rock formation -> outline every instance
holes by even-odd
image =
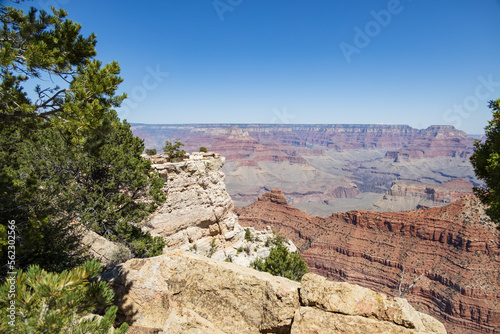
[[[180,162],[169,163],[164,155],[151,156],[152,166],[165,180],[164,190],[167,196],[166,202],[149,218],[148,225],[152,233],[165,237],[169,246],[175,247],[191,243],[204,237],[215,236],[221,236],[221,239],[228,240],[233,239],[240,228],[236,225],[237,219],[233,212],[233,203],[225,188],[224,179],[224,174],[221,169],[225,159],[218,154],[210,153],[194,153],[191,157]]]
[[[407,212],[382,212],[356,211],[334,214],[327,218],[312,217],[287,204],[285,196],[278,190],[260,197],[254,204],[236,209],[241,226],[270,226],[280,234],[291,239],[301,252],[311,271],[329,278],[356,284],[391,295],[397,295],[403,268],[405,272],[404,286],[422,274],[424,275],[405,297],[420,311],[430,314],[443,321],[448,331],[455,333],[494,333],[500,326],[500,233],[485,214],[484,209],[473,195],[466,196],[448,206]]]
[[[208,256],[219,260],[228,261],[247,266],[257,258],[266,258],[272,246],[270,243],[275,237],[271,229],[265,226],[259,232],[252,227],[248,227],[250,236],[245,238],[246,230],[239,225],[237,217],[233,211],[233,203],[225,187],[224,180],[225,176],[221,170],[226,158],[211,152],[205,153],[197,152],[186,156],[182,162],[168,162],[168,158],[164,153],[148,157],[153,163],[152,167],[165,179],[164,191],[167,196],[166,202],[153,213],[148,219],[146,227],[152,234],[164,237],[167,243],[167,249],[177,248]],[[285,244],[290,251],[296,251],[295,245],[288,240]]]
[[[131,325],[130,333],[182,334],[189,333],[217,334],[274,333],[278,334],[335,333],[446,333],[443,325],[433,318],[415,311],[404,299],[388,297],[365,288],[344,283],[330,282],[313,274],[305,274],[302,284],[234,264],[218,261],[187,252],[176,250],[154,258],[130,260],[110,272],[105,273],[102,278],[111,282],[119,305],[118,318],[121,322],[125,321]]]
[[[154,234],[163,236],[169,243],[164,254],[153,258],[133,259],[113,267],[101,275],[101,279],[110,282],[116,294],[115,302],[118,306],[117,323],[125,321],[131,325],[129,334],[152,333],[160,334],[191,333],[216,334],[249,333],[301,334],[311,333],[446,333],[443,325],[434,318],[416,311],[404,299],[388,297],[365,288],[344,283],[330,282],[313,274],[304,275],[302,284],[245,267],[255,258],[267,256],[274,234],[268,225],[259,231],[253,227],[241,228],[223,183],[224,175],[220,170],[225,160],[215,153],[196,153],[177,163],[168,163],[165,155],[152,156],[153,166],[166,181],[165,189],[168,199],[150,218],[144,227]],[[115,263],[117,250],[114,244],[101,244],[101,240],[90,234],[87,240],[92,250]],[[262,200],[285,207],[288,203],[280,191],[262,195]],[[287,246],[292,251],[296,249],[292,242]],[[106,246],[111,246],[108,254]]]
[[[456,178],[441,184],[432,184],[421,182],[399,180],[394,182],[391,187],[382,198],[374,203],[374,205],[377,211],[403,211],[414,210],[420,208],[445,206],[457,200],[461,197],[468,194],[472,194],[473,184],[460,178]]]
[[[81,241],[84,246],[88,247],[88,252],[90,256],[99,260],[102,265],[106,266],[124,262],[128,260],[132,257],[131,251],[125,246],[119,243],[111,241],[103,237],[91,230],[85,230],[83,233],[83,237]]]
[[[459,177],[478,185],[468,158],[473,151],[473,139],[451,126],[432,126],[421,130],[402,125],[341,125],[279,124],[224,124],[156,125],[132,124],[134,134],[144,139],[147,147],[160,149],[166,139],[178,139],[185,143],[187,151],[197,150],[201,145],[228,158],[223,170],[227,177],[226,183],[229,194],[237,206],[254,202],[258,196],[274,188],[281,189],[292,205],[296,205],[313,214],[359,208],[367,209],[391,187],[393,181],[404,180],[437,184]]]

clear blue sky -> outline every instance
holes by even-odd
[[[406,124],[420,129],[435,124],[450,124],[469,133],[481,133],[491,116],[487,100],[500,98],[500,0],[494,0],[379,0],[271,0],[204,0],[121,1],[101,0],[34,0],[21,6],[33,5],[39,8],[52,4],[67,10],[71,19],[82,24],[84,36],[94,31],[98,37],[97,58],[105,62],[116,60],[120,63],[124,80],[121,89],[130,95],[119,114],[130,122],[157,123],[367,123]]]

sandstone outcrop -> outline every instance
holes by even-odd
[[[246,230],[239,225],[237,217],[233,211],[233,203],[225,187],[222,167],[226,159],[218,154],[210,152],[205,153],[197,152],[186,156],[182,162],[169,162],[165,153],[147,157],[153,162],[152,166],[165,180],[164,191],[167,196],[167,201],[150,216],[145,227],[153,234],[163,236],[168,244],[167,249],[181,249],[213,258],[218,260],[232,262],[248,267],[256,258],[266,258],[269,254],[275,236],[270,228],[266,226],[259,230],[249,227],[249,237],[245,238]],[[292,252],[297,250],[294,244],[287,239],[285,246]]]
[[[356,284],[390,295],[397,295],[402,270],[405,269],[404,287],[422,274],[424,275],[405,297],[420,311],[433,315],[444,323],[448,331],[455,333],[494,333],[500,326],[500,233],[485,214],[484,209],[476,197],[469,195],[447,206],[407,212],[383,212],[355,211],[334,214],[327,218],[310,216],[284,203],[286,199],[277,189],[270,194],[263,196],[254,204],[236,209],[241,226],[270,226],[279,233],[292,240],[301,252],[311,271],[332,279]]]
[[[204,237],[220,235],[229,240],[235,237],[236,217],[232,211],[233,203],[225,188],[224,179],[224,174],[221,170],[225,159],[216,153],[194,153],[190,158],[180,162],[169,162],[162,154],[150,157],[152,161],[152,166],[165,180],[164,191],[167,196],[167,201],[149,218],[148,225],[152,233],[165,237],[170,247],[189,243]]]
[[[446,333],[442,324],[429,316],[418,313],[403,299],[393,298],[356,286],[345,283],[330,282],[313,274],[305,275],[301,284],[287,279],[260,272],[231,263],[222,262],[179,250],[175,250],[154,258],[130,260],[110,272],[104,273],[103,278],[111,282],[119,305],[118,318],[120,322],[127,321],[131,326],[130,332],[173,334],[190,333],[245,334],[272,333],[281,334],[296,333]]]

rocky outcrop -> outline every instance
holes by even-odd
[[[275,236],[270,228],[266,226],[259,230],[249,227],[245,230],[239,225],[237,217],[233,211],[233,203],[225,187],[222,167],[226,158],[211,152],[205,153],[197,152],[185,157],[182,162],[168,162],[168,158],[164,153],[148,157],[153,163],[153,167],[165,180],[164,191],[167,196],[167,200],[147,221],[146,228],[154,235],[159,235],[165,238],[167,245],[166,249],[181,249],[223,261],[233,262],[247,267],[258,258],[266,258],[269,254]],[[284,244],[291,252],[298,250],[295,245],[288,239]]]
[[[328,218],[312,217],[278,200],[271,201],[266,199],[280,197],[279,191],[275,190],[272,195],[264,196],[252,205],[236,209],[241,226],[251,225],[257,228],[269,225],[280,234],[290,238],[300,250],[311,271],[329,278],[356,284],[390,295],[397,295],[403,268],[406,272],[403,287],[419,276],[424,275],[406,296],[411,304],[415,305],[419,311],[428,313],[443,321],[448,331],[455,333],[493,333],[500,325],[500,274],[498,270],[500,263],[500,233],[486,215],[482,206],[474,196],[469,195],[447,206],[407,212],[382,212],[356,211],[334,214]]]
[[[313,274],[306,274],[303,278],[299,294],[302,307],[296,311],[292,333],[316,333],[320,332],[327,333],[407,333],[418,332],[447,333],[444,325],[430,316],[417,312],[413,307],[409,305],[406,299],[396,298],[390,298],[383,294],[375,292],[369,289],[347,283],[326,281],[326,278]]]
[[[178,247],[189,244],[206,237],[220,236],[222,240],[232,240],[241,228],[237,224],[237,219],[233,212],[233,203],[225,188],[224,179],[224,174],[221,170],[226,159],[216,153],[194,153],[188,158],[180,162],[168,162],[164,155],[151,156],[152,166],[165,180],[164,191],[167,197],[166,202],[149,218],[147,225],[151,232],[164,237],[170,247]]]
[[[181,330],[191,327],[192,333],[208,333],[212,332],[235,333],[284,332],[290,328],[295,311],[300,304],[297,291],[298,283],[257,271],[231,263],[221,262],[188,252],[173,251],[158,257],[146,259],[134,259],[123,264],[121,268],[115,270],[113,284],[120,306],[119,315],[121,320],[135,326],[160,329],[167,333],[187,333]]]
[[[464,195],[472,194],[473,190],[473,184],[460,178],[455,178],[441,184],[430,184],[421,182],[409,181],[395,181],[386,193],[383,198],[375,202],[374,205],[377,211],[401,211],[416,210],[416,208],[445,206],[457,200]]]
[[[195,333],[243,333],[274,333],[278,334],[303,333],[447,333],[437,320],[417,312],[403,299],[393,298],[351,284],[330,282],[313,274],[304,275],[302,284],[234,264],[217,261],[187,252],[176,250],[154,258],[130,260],[101,277],[111,282],[119,305],[118,318],[120,322],[125,321],[131,325],[131,332],[149,332],[174,334]]]

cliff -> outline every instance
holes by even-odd
[[[254,204],[236,209],[241,224],[256,226],[269,225],[279,233],[291,239],[299,248],[311,271],[332,279],[358,284],[391,295],[397,294],[403,268],[406,274],[403,284],[407,284],[422,274],[424,275],[406,297],[418,310],[430,314],[443,321],[448,331],[455,333],[492,333],[500,327],[500,275],[498,270],[500,263],[500,234],[485,214],[483,208],[475,197],[467,196],[445,207],[406,212],[382,212],[356,211],[334,214],[327,218],[312,217],[286,204],[286,199],[279,190],[274,190],[269,194],[261,197]]]
[[[339,150],[366,148],[406,148],[411,151],[419,147],[422,150],[443,147],[443,142],[448,147],[460,154],[470,154],[473,146],[473,140],[464,132],[456,129],[452,126],[442,125],[431,126],[426,129],[416,129],[406,125],[344,124],[201,124],[165,125],[131,124],[134,134],[146,140],[146,145],[156,148],[161,148],[164,138],[179,138],[185,140],[189,144],[188,149],[197,149],[196,145],[203,141],[208,145],[215,143],[222,137],[233,135],[233,139],[239,139],[238,135],[234,136],[234,131],[240,131],[253,143],[263,143],[288,144],[294,147],[308,148],[314,145],[325,148],[333,148]]]
[[[168,162],[167,154],[159,154],[152,156],[144,156],[152,161],[152,167],[166,180],[163,190],[167,196],[166,202],[160,207],[147,219],[145,228],[153,234],[164,237],[167,244],[166,250],[180,249],[208,256],[218,260],[229,261],[242,265],[247,266],[258,257],[265,258],[269,255],[270,247],[270,241],[275,237],[270,228],[265,225],[260,231],[249,226],[250,238],[245,238],[246,230],[239,225],[237,217],[233,211],[233,203],[226,190],[222,168],[225,162],[225,158],[213,152],[204,153],[196,152],[191,154],[187,154],[181,162]],[[288,240],[285,244],[290,251],[296,251],[296,246]]]
[[[444,326],[432,317],[418,312],[404,299],[394,298],[351,284],[327,281],[323,278],[313,274],[306,274],[300,283],[230,263],[218,261],[187,252],[176,250],[154,258],[130,260],[111,271],[103,274],[102,279],[110,281],[116,294],[116,301],[119,307],[117,318],[131,325],[130,333],[183,334],[187,333],[220,334],[254,334],[265,333],[286,334],[331,333],[378,333],[382,334],[401,333],[446,333]]]

